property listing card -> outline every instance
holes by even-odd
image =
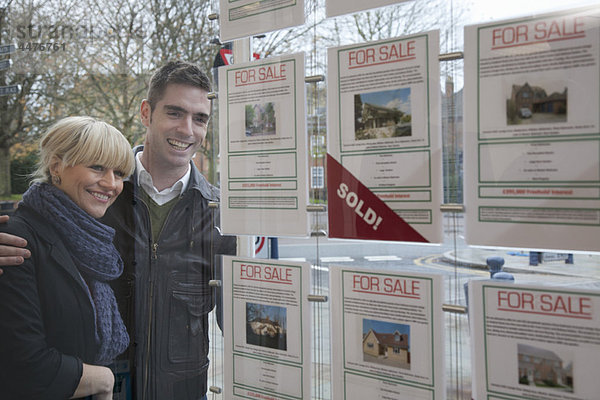
[[[226,256],[224,260],[223,291],[224,356],[225,386],[224,399],[247,399],[300,400],[310,398],[310,309],[308,299],[310,264],[275,260],[263,260]]]
[[[299,53],[265,60],[233,65],[219,68],[219,113],[221,165],[221,230],[227,234],[237,234],[271,236],[307,236],[309,228],[306,207],[308,203],[307,168],[307,137],[305,127],[304,55]]]
[[[600,69],[600,7],[588,8],[465,27],[465,132],[464,153],[466,224],[468,244],[544,249],[600,250],[600,90],[599,82]]]
[[[427,242],[440,242],[442,238],[440,203],[442,198],[439,61],[439,31],[434,31],[411,36],[328,49],[328,165],[329,237],[345,238]]]
[[[304,24],[304,0],[219,0],[220,8],[219,16],[220,30],[220,37],[222,42],[268,32],[284,28],[300,25]]]
[[[597,375],[600,368],[600,292],[565,288],[509,284],[499,284],[493,281],[470,281],[469,286],[469,316],[471,328],[473,368],[473,381],[478,383],[473,393],[476,400],[546,399],[551,400],[593,400],[599,398],[600,382]]]
[[[445,355],[443,338],[444,326],[442,311],[442,277],[437,275],[396,273],[332,266],[330,270],[332,367],[332,398],[344,400],[379,399],[410,400],[433,399],[445,399],[444,368]]]
[[[359,0],[326,0],[326,16],[331,17],[371,9],[388,5],[397,4],[407,0],[373,0],[367,3]]]

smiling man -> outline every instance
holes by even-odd
[[[147,400],[196,400],[204,398],[207,388],[208,350],[208,314],[214,307],[215,299],[207,281],[213,278],[217,254],[235,254],[235,237],[222,237],[216,228],[219,213],[208,207],[209,201],[219,201],[219,191],[201,175],[191,160],[205,139],[212,104],[208,97],[211,85],[206,75],[195,65],[179,61],[170,62],[155,72],[150,81],[147,97],[141,104],[141,120],[146,129],[145,144],[134,149],[136,157],[136,171],[124,184],[123,192],[102,221],[116,229],[115,243],[125,263],[125,272],[114,288],[126,324],[132,338],[128,356],[131,365],[135,398]]]

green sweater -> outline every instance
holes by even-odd
[[[152,236],[153,242],[156,243],[163,226],[171,210],[175,204],[179,201],[180,197],[178,196],[175,198],[162,205],[158,205],[142,188],[139,192],[141,199],[146,203],[148,207],[151,224]]]

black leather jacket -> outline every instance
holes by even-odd
[[[132,339],[128,354],[132,371],[134,399],[143,400],[197,400],[206,393],[208,360],[208,313],[214,308],[216,295],[207,282],[221,272],[210,267],[218,264],[219,254],[235,254],[235,236],[221,236],[215,226],[219,226],[219,210],[208,206],[209,201],[219,201],[219,190],[207,182],[191,162],[192,168],[189,184],[168,216],[156,243],[152,239],[148,207],[137,195],[139,189],[135,172],[124,184],[123,192],[105,215],[102,221],[116,229],[115,243],[124,261],[124,273],[114,286],[121,313]]]

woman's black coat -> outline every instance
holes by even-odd
[[[0,399],[66,399],[72,396],[82,376],[82,362],[93,363],[97,350],[94,314],[88,290],[61,238],[44,217],[31,208],[21,205],[6,225],[0,225],[0,231],[9,233],[25,238],[28,242],[27,247],[33,255],[20,266],[3,267],[4,273],[0,278]]]

